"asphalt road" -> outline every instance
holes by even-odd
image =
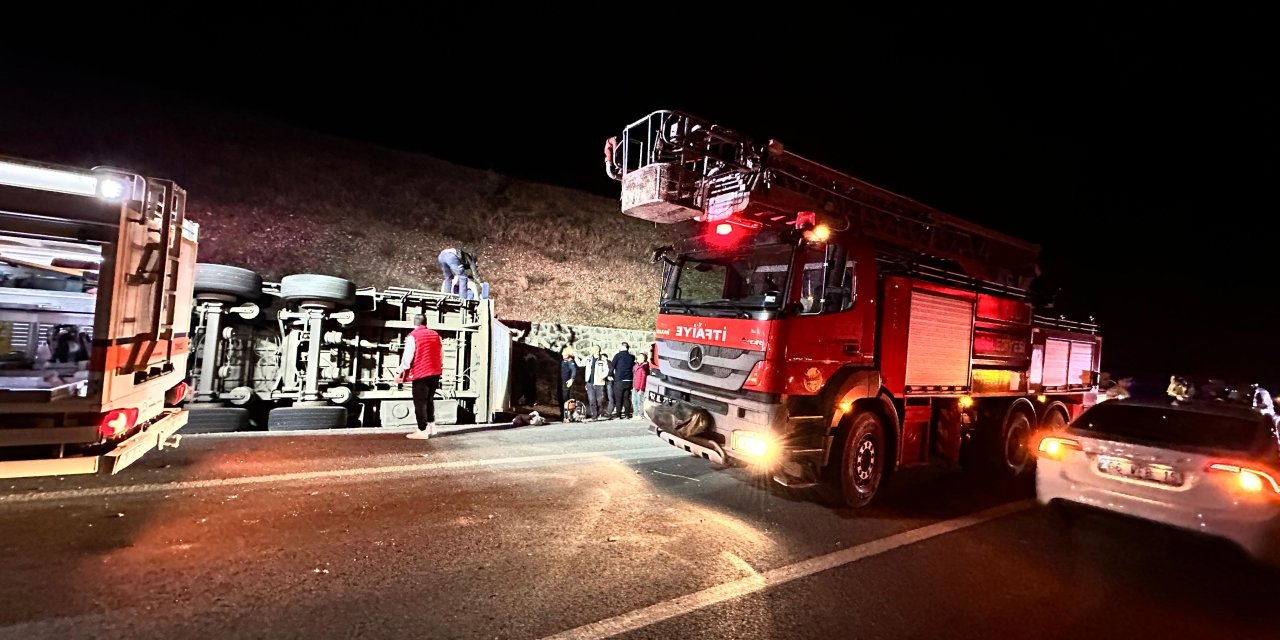
[[[855,512],[837,511],[793,496],[740,470],[717,470],[660,442],[636,421],[501,429],[457,428],[422,443],[395,432],[328,435],[187,436],[178,450],[154,453],[116,477],[70,477],[4,481],[0,488],[0,638],[721,638],[1280,638],[1280,579],[1221,544],[1147,525],[1093,518],[1064,533],[1029,503],[1030,486],[991,487],[944,470],[903,471],[875,506]]]

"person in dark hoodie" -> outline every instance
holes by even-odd
[[[634,411],[631,395],[634,375],[635,357],[630,352],[630,345],[624,341],[621,346],[621,350],[611,359],[611,369],[615,399],[616,399],[613,417],[620,419],[631,419]]]
[[[569,347],[565,347],[562,353],[563,358],[561,364],[560,383],[558,387],[558,396],[559,406],[563,408],[570,397],[571,390],[577,375],[578,368],[573,355]],[[564,421],[569,421],[569,416],[563,416]]]

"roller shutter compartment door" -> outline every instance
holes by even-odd
[[[973,302],[921,291],[912,292],[905,381],[907,386],[965,386],[969,385],[970,361],[972,352]]]

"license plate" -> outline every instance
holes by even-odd
[[[656,392],[650,391],[647,393],[649,401],[659,404],[669,404],[674,403],[674,399],[660,394]]]
[[[1181,486],[1184,481],[1183,474],[1165,465],[1136,463],[1126,459],[1102,456],[1097,459],[1097,467],[1100,472],[1109,475],[1138,480],[1168,486]]]

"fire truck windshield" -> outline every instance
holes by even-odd
[[[789,244],[767,244],[737,248],[730,251],[710,251],[682,255],[676,260],[667,277],[663,298],[664,307],[670,302],[672,307],[723,307],[741,309],[768,309],[781,307],[795,247]]]

